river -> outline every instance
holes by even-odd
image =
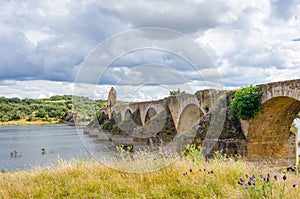
[[[0,172],[19,169],[29,169],[33,167],[40,166],[42,167],[51,164],[56,163],[59,158],[66,160],[74,159],[87,160],[91,159],[90,153],[92,148],[95,148],[96,153],[104,156],[103,149],[99,145],[99,141],[96,146],[93,138],[85,137],[85,140],[80,139],[81,132],[78,133],[75,127],[64,125],[29,125],[25,126],[0,126]],[[296,120],[296,125],[300,130],[300,120]],[[17,151],[16,155],[11,155],[12,151]],[[87,151],[85,146],[88,146],[89,152]],[[300,154],[300,148],[298,148],[298,154]],[[45,152],[41,151],[44,147]],[[299,135],[297,139],[300,139]]]
[[[4,171],[20,169],[29,169],[36,166],[45,166],[51,164],[56,163],[59,158],[66,160],[75,159],[90,159],[90,155],[85,149],[79,138],[76,128],[74,127],[63,125],[29,125],[25,126],[0,126],[0,171]],[[42,149],[46,149],[43,153]],[[12,153],[16,150],[16,154]]]

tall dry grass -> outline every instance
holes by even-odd
[[[229,159],[217,154],[216,159],[207,162],[197,154],[197,150],[192,151],[189,155],[178,159],[168,166],[152,172],[144,173],[130,173],[113,169],[103,165],[96,161],[59,161],[58,165],[52,166],[42,169],[34,169],[30,171],[18,171],[3,173],[0,174],[0,194],[1,198],[106,198],[194,198],[293,198],[297,199],[300,195],[299,187],[300,183],[299,175],[295,172],[288,172],[281,170],[272,169],[255,166],[247,163],[242,160],[237,160]],[[133,165],[134,159],[122,158],[118,164],[122,164],[122,168]],[[245,187],[250,178],[245,176],[246,174],[250,176],[255,175],[256,184]],[[265,176],[271,174],[268,182],[259,177],[261,174]],[[244,184],[239,186],[238,182],[240,178],[243,178]],[[154,159],[148,160],[144,157],[144,161],[159,161],[162,159]],[[278,179],[276,181],[273,177],[276,172]],[[286,180],[281,179],[284,175],[288,176]],[[298,183],[296,187],[292,187],[294,183]],[[137,162],[146,165],[146,162]]]

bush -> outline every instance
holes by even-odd
[[[262,94],[262,91],[259,90],[258,86],[253,86],[251,85],[236,91],[234,95],[234,99],[232,100],[231,105],[232,109],[237,113],[237,115],[240,119],[247,120],[258,114],[260,110],[261,104],[260,102]]]

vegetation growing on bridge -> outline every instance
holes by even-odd
[[[178,90],[170,91],[169,95],[172,96],[179,95],[180,94],[184,94],[187,92],[185,91],[181,91],[178,87]]]
[[[232,100],[231,105],[232,108],[236,113],[240,119],[247,120],[251,118],[259,113],[261,107],[261,103],[262,91],[260,91],[258,86],[253,86],[251,85],[236,91],[234,95],[234,99]]]

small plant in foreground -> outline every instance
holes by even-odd
[[[187,153],[186,151],[187,155],[186,157],[190,158],[194,161],[204,161],[205,159],[203,155],[203,148],[200,146],[199,145],[197,146],[194,144],[188,144],[186,147]]]
[[[116,148],[120,157],[120,158],[124,158],[129,156],[130,154],[130,152],[132,148],[131,146],[127,147],[123,146],[125,145],[119,145],[121,146],[116,146]]]
[[[276,198],[285,198],[288,194],[290,192],[286,192],[286,184],[287,176],[285,173],[280,179],[278,175],[279,174],[273,174],[273,180],[271,176],[269,173],[266,175],[261,174],[259,178],[256,178],[254,174],[253,173],[250,177],[248,174],[245,174],[245,179],[241,176],[238,180],[238,185],[240,185],[245,192],[246,196],[250,198],[273,198],[275,197],[274,192],[276,190],[280,190],[280,195],[276,195]],[[298,184],[294,183],[293,184],[291,188],[296,188]],[[279,180],[283,180],[283,186],[279,181]]]
[[[225,161],[230,160],[226,157],[228,156],[224,153],[223,155],[223,150],[221,149],[222,150],[216,151],[214,153],[214,158],[221,161]]]

